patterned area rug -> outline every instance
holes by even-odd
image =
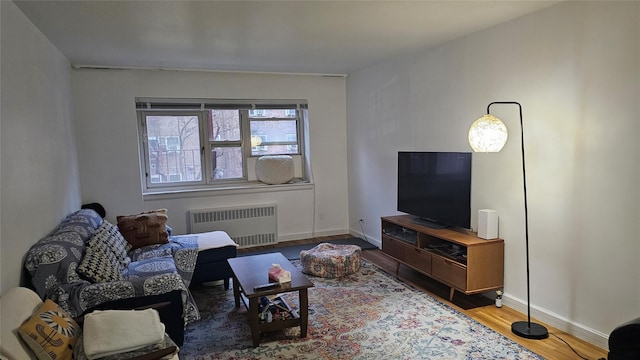
[[[260,346],[253,349],[247,318],[247,310],[243,305],[237,310],[234,305],[232,290],[224,290],[222,286],[200,287],[191,290],[199,307],[202,319],[189,325],[185,335],[185,343],[180,351],[181,359],[366,359],[542,359],[543,358],[452,308],[420,291],[398,281],[364,260],[362,267],[356,274],[338,279],[310,278],[316,287],[309,289],[309,328],[307,338],[300,339],[299,327],[264,334]],[[298,306],[297,292],[285,294],[286,301],[293,307]],[[299,262],[291,261],[299,268]]]

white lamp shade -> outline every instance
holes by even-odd
[[[475,152],[499,152],[505,144],[508,136],[508,131],[505,125],[501,120],[490,114],[486,114],[472,123],[468,133],[469,144]]]

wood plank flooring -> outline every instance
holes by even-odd
[[[496,308],[492,299],[479,295],[466,296],[457,292],[454,296],[453,302],[448,301],[449,288],[404,266],[400,266],[399,276],[401,280],[455,308],[470,317],[499,333],[515,341],[525,347],[549,360],[560,360],[583,359],[596,360],[607,357],[607,351],[596,346],[536,320],[534,321],[547,327],[550,334],[549,338],[542,340],[530,340],[514,335],[511,331],[511,323],[515,321],[526,320],[526,315],[508,307]],[[388,273],[395,276],[397,262],[389,257],[380,250],[375,249],[363,251],[363,259],[375,264]],[[350,235],[339,235],[286,242],[275,245],[266,246],[261,248],[269,248],[306,243],[320,242],[351,237]],[[571,349],[564,341],[571,345]],[[239,252],[245,251],[239,248]]]

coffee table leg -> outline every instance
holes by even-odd
[[[307,336],[308,320],[308,292],[306,288],[299,291],[300,309],[300,328],[301,338],[305,338]]]
[[[259,306],[258,297],[253,297],[249,299],[249,304],[248,315],[250,328],[251,330],[253,346],[255,347],[259,346],[260,338],[259,325],[258,310]]]
[[[235,304],[235,307],[238,308],[240,307],[240,287],[239,282],[234,273],[233,278],[233,288]]]

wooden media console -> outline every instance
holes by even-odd
[[[502,288],[504,283],[504,240],[499,238],[488,240],[477,237],[475,233],[461,229],[433,229],[414,221],[415,217],[410,215],[400,215],[398,216],[382,217],[382,251],[398,261],[396,269],[396,277],[401,264],[408,266],[423,274],[443,283],[450,287],[449,300],[452,300],[456,289],[465,294],[472,294],[481,293]]]

